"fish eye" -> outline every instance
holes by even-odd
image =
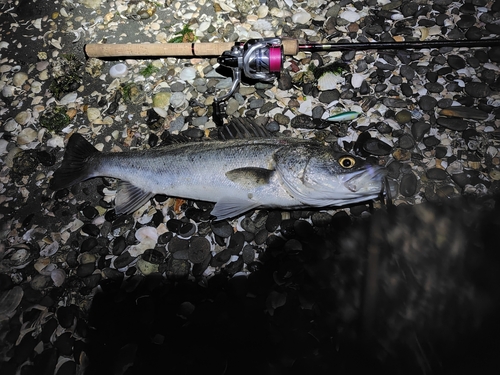
[[[350,168],[354,167],[354,166],[356,162],[354,158],[350,156],[343,156],[338,159],[340,166],[346,169],[350,169]]]

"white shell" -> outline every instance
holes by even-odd
[[[354,22],[358,21],[361,17],[358,13],[353,11],[347,10],[340,14],[340,18],[344,19],[350,22]]]
[[[331,90],[336,88],[340,84],[344,84],[345,80],[341,75],[332,73],[328,72],[324,74],[318,79],[318,83],[317,86],[320,91]]]
[[[123,63],[119,63],[114,65],[110,68],[109,73],[112,78],[117,78],[126,76],[128,73],[128,67]]]
[[[357,74],[356,73],[352,75],[351,81],[351,85],[355,88],[359,88],[361,85],[364,79],[363,75]]]
[[[65,281],[66,275],[65,271],[59,268],[57,268],[53,270],[50,275],[52,280],[53,281],[55,286],[57,287],[61,286],[64,282]]]
[[[182,69],[179,76],[181,80],[187,81],[194,80],[192,79],[196,78],[196,69],[193,67],[186,67]]]
[[[76,92],[72,92],[72,93],[67,94],[61,98],[61,99],[59,102],[60,105],[67,105],[76,101],[77,97],[78,96]]]
[[[38,134],[37,131],[31,128],[26,128],[21,131],[17,137],[17,144],[20,145],[24,145],[28,144],[36,139]]]
[[[310,21],[311,17],[309,13],[303,10],[300,11],[292,15],[292,21],[295,23],[301,24],[305,24]]]

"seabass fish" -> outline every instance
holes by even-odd
[[[120,179],[115,200],[115,209],[118,214],[129,213],[139,208],[157,193],[175,197],[216,202],[211,214],[220,219],[234,217],[252,209],[261,207],[291,209],[310,207],[339,206],[377,198],[382,188],[386,169],[368,163],[349,154],[335,152],[329,147],[309,141],[287,138],[262,138],[175,144],[147,150],[115,153],[103,153],[94,148],[82,135],[75,133],[68,142],[62,164],[51,180],[51,189],[58,190],[94,177],[105,176]]]

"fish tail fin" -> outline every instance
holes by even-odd
[[[97,149],[85,139],[82,135],[75,133],[70,138],[67,145],[61,166],[55,171],[50,182],[50,188],[53,190],[58,190],[66,188],[91,177],[90,165],[88,162],[91,157],[99,153]]]

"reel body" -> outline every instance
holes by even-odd
[[[227,94],[220,97],[215,98],[213,105],[213,116],[215,123],[219,126],[223,125],[224,109],[222,108],[225,101],[233,95],[240,85],[243,75],[250,79],[267,82],[272,82],[278,77],[283,65],[284,58],[283,47],[279,38],[264,38],[260,39],[252,39],[243,44],[239,43],[235,44],[229,51],[225,51],[217,60],[220,65],[231,69],[233,81],[230,89]]]

